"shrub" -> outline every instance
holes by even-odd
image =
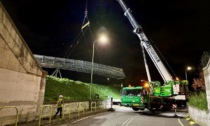
[[[190,96],[189,98],[188,105],[190,105],[190,106],[198,108],[198,109],[207,111],[208,109],[207,101],[206,97],[206,93],[204,92],[198,92],[200,93],[195,93]]]
[[[95,100],[95,94],[99,94],[99,98],[100,100],[104,100],[108,98],[108,96],[112,96],[112,97],[117,99],[120,98],[120,89],[115,88],[115,87],[96,84],[84,83],[80,81],[75,81],[64,78],[59,78],[51,76],[48,76],[46,80],[45,95],[44,103],[50,103],[55,102],[60,94],[64,95],[64,99],[67,103],[67,101],[80,101],[89,100],[90,98],[90,85],[91,87],[91,99],[94,100]]]

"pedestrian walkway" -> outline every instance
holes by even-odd
[[[40,126],[50,126],[58,124],[61,124],[66,122],[73,121],[77,119],[82,118],[87,116],[96,114],[108,111],[105,109],[102,110],[98,110],[91,113],[90,111],[85,112],[85,114],[81,115],[78,117],[77,113],[72,114],[70,120],[68,117],[67,119],[67,115],[65,118],[60,118],[58,117],[55,119],[52,117],[51,123],[49,125],[49,118],[45,118],[41,120],[41,124]],[[19,122],[17,126],[39,126],[39,121],[40,120],[35,120],[33,121],[20,123]],[[13,126],[12,124],[11,126]]]

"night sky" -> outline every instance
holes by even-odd
[[[133,28],[124,13],[122,9],[116,0],[61,0],[57,1],[51,0],[1,0],[13,21],[31,50],[34,54],[61,57],[80,60],[91,61],[92,44],[101,28],[106,29],[109,35],[110,43],[104,47],[97,45],[95,57],[95,62],[98,63],[123,68],[124,71],[127,77],[124,81],[119,79],[120,83],[136,85],[140,83],[140,80],[147,79],[143,60],[142,51],[140,46],[138,37],[132,32]],[[196,69],[198,68],[203,51],[210,51],[210,7],[209,9],[210,2],[207,0],[178,0],[174,1],[168,0],[124,0],[128,7],[130,7],[133,15],[137,21],[143,28],[145,33],[155,48],[159,50],[171,68],[171,69],[166,65],[172,76],[177,76],[181,79],[185,79],[184,71],[187,65],[194,67],[195,69],[187,73],[191,80],[197,73]],[[85,74],[69,71],[63,71],[65,77],[75,80],[90,82],[90,74]],[[151,74],[152,80],[160,80],[160,76],[149,57],[147,57]],[[90,28],[88,28],[81,34],[81,28],[83,23],[86,6],[88,11],[88,18],[90,22]],[[99,83],[107,79],[103,77],[97,80],[99,77],[94,75],[94,82]],[[49,74],[54,70],[48,70]]]

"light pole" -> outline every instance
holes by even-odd
[[[103,43],[101,44],[105,43],[103,44],[107,43],[108,39],[106,35],[105,34],[101,34],[99,37],[99,39],[93,42],[93,46],[92,49],[93,47],[92,52],[92,56],[91,69],[91,77],[90,90],[90,96],[89,100],[90,98],[90,104],[92,99],[91,98],[91,84],[93,83],[93,79],[94,65],[94,56],[95,44],[98,42]]]
[[[98,41],[94,41],[93,44],[92,52],[92,56],[91,69],[91,77],[90,90],[90,98],[89,98],[91,102],[91,85],[93,82],[93,71],[94,59],[94,55],[95,43]]]
[[[189,66],[185,69],[185,76],[186,80],[188,80],[187,75],[187,71],[191,70],[193,68]]]
[[[185,77],[188,84],[189,82],[188,83],[187,71],[190,71],[192,68],[193,67],[187,66],[185,70]],[[186,99],[187,101],[188,99],[188,94],[186,93],[189,93],[185,90],[189,88],[186,87],[186,85],[184,85],[184,91]]]

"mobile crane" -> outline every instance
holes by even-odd
[[[150,110],[155,110],[153,109],[161,108],[165,110],[168,110],[172,108],[172,104],[174,104],[182,102],[186,102],[186,98],[184,94],[180,94],[182,93],[186,93],[186,89],[188,84],[187,80],[173,80],[173,79],[171,75],[166,68],[161,60],[145,34],[141,25],[139,25],[133,16],[130,9],[126,7],[125,3],[121,0],[117,0],[124,11],[124,15],[127,17],[134,29],[133,33],[134,32],[137,35],[140,40],[140,42],[142,49],[144,60],[148,81],[149,86],[137,87],[138,88],[132,87],[126,87],[121,90],[121,105],[126,106],[132,107],[134,109],[132,110],[137,110],[147,108]],[[160,82],[158,81],[151,81],[151,79],[150,74],[145,55],[144,50],[144,48],[153,62],[164,81],[164,84],[160,84]],[[137,92],[140,92],[140,96],[137,95]],[[129,96],[128,92],[132,93]]]

